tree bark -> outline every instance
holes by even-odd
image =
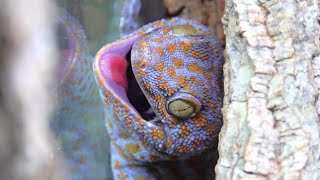
[[[167,16],[171,17],[174,16],[179,16],[185,18],[192,19],[196,20],[209,27],[211,30],[216,36],[220,43],[224,46],[225,44],[225,35],[223,31],[221,20],[222,16],[223,16],[224,6],[224,0],[163,0],[165,6],[167,10]]]
[[[317,0],[306,0],[296,1],[292,0],[282,1],[273,0],[269,1],[263,0],[225,0],[225,13],[223,19],[224,31],[226,35],[225,64],[224,68],[225,86],[225,95],[223,112],[224,116],[224,125],[220,133],[219,150],[220,158],[216,167],[216,179],[320,179],[320,149],[319,126],[320,104],[319,96],[320,86],[319,26],[317,22],[318,4]]]

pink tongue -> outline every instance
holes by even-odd
[[[119,55],[111,55],[113,56],[109,57],[109,63],[108,61],[110,74],[113,81],[119,85],[123,87],[127,90],[128,88],[128,82],[126,76],[127,64],[126,59]]]

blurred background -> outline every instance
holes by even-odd
[[[1,179],[112,179],[110,164],[109,142],[103,119],[103,108],[94,79],[92,72],[92,62],[95,54],[102,46],[127,34],[147,23],[158,19],[176,16],[195,19],[210,27],[224,45],[224,37],[221,23],[224,1],[214,0],[152,0],[37,0],[1,0],[0,5],[0,95],[0,167]]]

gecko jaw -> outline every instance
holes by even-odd
[[[97,55],[95,60],[94,67],[95,71],[98,70],[96,73],[98,78],[99,77],[105,82],[99,85],[104,87],[101,88],[106,88],[110,90],[120,98],[124,104],[127,104],[131,108],[145,120],[150,122],[150,121],[154,120],[156,116],[143,92],[137,82],[133,73],[131,65],[131,47],[133,46],[129,44],[135,42],[132,40],[121,42],[116,42],[116,45],[112,46],[108,45],[100,50]]]

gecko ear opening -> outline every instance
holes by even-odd
[[[155,118],[155,114],[152,109],[150,105],[136,80],[132,69],[131,62],[131,50],[126,54],[126,58],[128,65],[128,69],[127,67],[126,75],[128,82],[128,86],[127,95],[130,102],[133,106],[138,112],[141,116],[142,118],[148,121],[152,120]]]

